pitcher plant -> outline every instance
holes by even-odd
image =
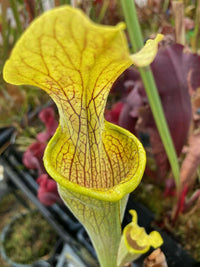
[[[68,207],[84,226],[90,237],[102,267],[116,267],[118,251],[121,237],[121,223],[129,193],[133,191],[139,184],[144,171],[146,159],[145,152],[139,140],[127,130],[108,122],[104,118],[104,111],[108,94],[113,83],[123,71],[133,64],[142,67],[151,63],[156,55],[158,43],[162,38],[160,34],[153,40],[149,40],[141,51],[130,56],[124,31],[125,23],[120,23],[116,26],[108,26],[98,25],[89,20],[81,10],[66,5],[46,12],[34,21],[24,33],[18,41],[5,65],[3,74],[6,82],[17,85],[27,84],[38,87],[46,91],[56,104],[59,112],[59,125],[54,135],[48,144],[44,156],[44,162],[46,170],[57,183],[60,196]],[[161,244],[159,239],[157,246]]]

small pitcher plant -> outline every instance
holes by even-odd
[[[108,94],[113,83],[122,72],[134,63],[137,66],[142,67],[151,63],[156,55],[158,43],[162,38],[160,34],[153,40],[149,40],[141,51],[133,55],[129,54],[126,38],[124,32],[125,24],[121,23],[116,26],[106,26],[98,25],[90,21],[81,10],[75,9],[69,6],[61,6],[45,13],[34,21],[18,41],[4,67],[4,78],[6,82],[18,85],[26,84],[39,87],[48,93],[56,104],[59,112],[59,125],[54,135],[48,144],[44,156],[45,167],[50,176],[57,182],[59,193],[64,202],[86,229],[96,250],[101,267],[113,267],[120,266],[146,251],[151,245],[155,248],[162,244],[162,239],[159,234],[151,234],[147,243],[147,236],[136,227],[131,230],[132,242],[128,243],[124,241],[124,233],[121,238],[121,224],[129,193],[133,191],[139,184],[144,171],[146,159],[145,152],[139,140],[127,130],[107,122],[104,118],[104,111]],[[133,230],[137,228],[135,236]],[[128,256],[126,260],[126,248]]]

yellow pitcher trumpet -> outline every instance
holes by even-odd
[[[104,111],[108,94],[113,83],[122,72],[135,62],[139,66],[149,65],[156,55],[158,43],[162,37],[161,35],[151,41],[137,54],[130,56],[124,32],[125,24],[121,23],[116,26],[106,26],[98,25],[90,21],[81,10],[75,9],[69,6],[61,6],[45,13],[34,21],[18,41],[4,67],[4,79],[9,83],[18,85],[25,84],[36,86],[47,92],[56,104],[59,112],[59,127],[47,146],[44,157],[44,163],[47,171],[53,179],[57,182],[60,195],[69,208],[85,227],[92,241],[102,267],[117,267],[117,255],[121,234],[121,222],[129,193],[133,191],[139,184],[144,171],[146,158],[144,149],[138,139],[128,131],[104,120]]]

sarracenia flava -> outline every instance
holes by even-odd
[[[121,223],[128,195],[132,191],[137,187],[142,177],[145,166],[145,151],[136,137],[126,130],[105,121],[104,116],[105,105],[110,88],[118,76],[133,63],[139,66],[149,65],[156,55],[158,43],[163,36],[158,35],[155,40],[149,40],[142,50],[137,54],[129,55],[127,43],[123,30],[125,26],[123,22],[115,26],[104,26],[93,23],[84,15],[82,11],[68,6],[64,6],[45,13],[34,21],[18,41],[4,67],[4,79],[9,83],[18,85],[27,84],[39,87],[46,91],[57,105],[60,117],[59,126],[55,134],[47,146],[44,157],[44,161],[46,169],[53,179],[57,182],[60,195],[66,204],[85,227],[90,236],[97,253],[101,266],[106,267],[117,267],[117,255],[121,234]]]

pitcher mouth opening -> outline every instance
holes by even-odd
[[[111,186],[105,187],[87,187],[81,184],[68,180],[64,174],[55,168],[54,159],[55,161],[56,148],[58,137],[56,133],[60,131],[58,129],[55,134],[48,144],[44,154],[44,161],[45,167],[50,176],[62,187],[73,192],[103,200],[108,201],[116,201],[122,198],[127,194],[133,191],[137,187],[141,180],[144,172],[146,162],[146,158],[144,149],[142,145],[138,139],[128,131],[117,126],[109,123],[109,126],[121,132],[122,130],[122,135],[127,136],[130,142],[132,141],[137,147],[137,159],[135,162],[135,168],[132,166],[128,166],[128,171],[126,176],[121,175],[118,179],[118,183]],[[134,161],[131,161],[130,164],[134,165]]]

